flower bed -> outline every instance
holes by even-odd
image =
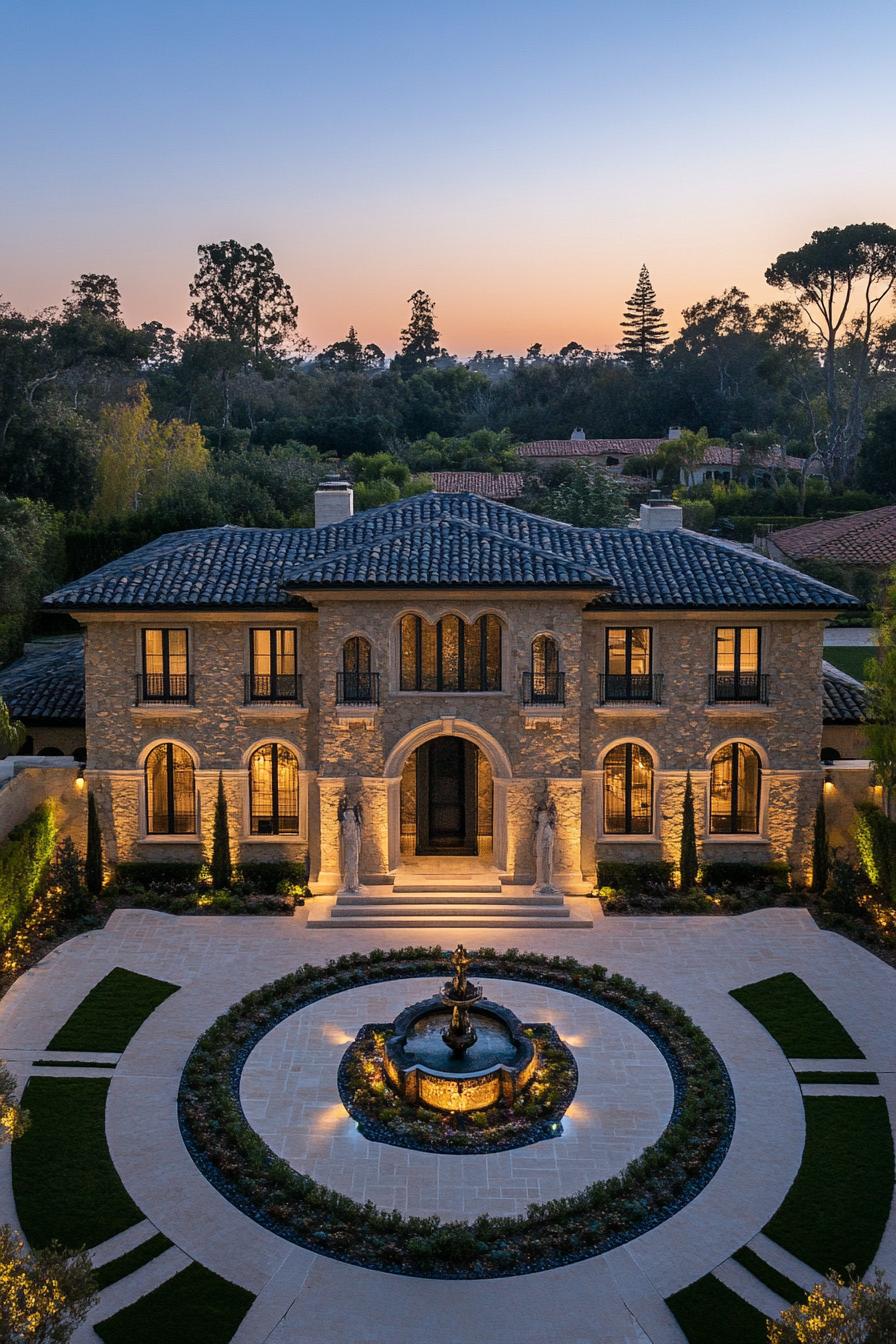
[[[339,1094],[347,1110],[357,1122],[362,1135],[370,1140],[440,1154],[481,1154],[498,1152],[557,1137],[562,1133],[561,1119],[575,1094],[578,1073],[573,1056],[548,1023],[524,1026],[524,1033],[537,1044],[538,1063],[531,1082],[515,1100],[470,1113],[437,1111],[424,1104],[409,1102],[397,1094],[383,1075],[383,1049],[390,1025],[372,1024],[363,1027],[342,1058],[338,1075]]]
[[[702,1190],[725,1156],[734,1127],[734,1099],[727,1071],[709,1039],[676,1004],[600,966],[510,949],[502,954],[487,948],[473,954],[479,975],[540,984],[590,999],[635,1023],[659,1048],[668,1062],[676,1090],[672,1118],[661,1136],[620,1173],[569,1196],[531,1207],[523,1217],[480,1217],[473,1222],[442,1223],[437,1217],[410,1217],[359,1203],[312,1180],[275,1155],[248,1123],[239,1104],[239,1075],[257,1041],[294,1012],[329,995],[383,981],[426,976],[445,977],[448,956],[437,946],[346,955],[324,966],[308,965],[248,995],[221,1016],[199,1040],[183,1070],[179,1099],[181,1127],[189,1151],[207,1178],[238,1208],[282,1237],[329,1256],[374,1269],[428,1277],[479,1278],[534,1272],[585,1259],[633,1239],[678,1211]]]

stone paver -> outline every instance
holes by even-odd
[[[892,1114],[896,1112],[896,1040],[890,1028],[896,972],[839,936],[819,931],[805,911],[771,910],[740,917],[603,919],[591,930],[521,931],[451,932],[469,945],[524,946],[600,962],[671,997],[708,1032],[725,1060],[736,1092],[737,1120],[731,1148],[718,1173],[695,1200],[660,1226],[609,1255],[539,1274],[481,1282],[444,1282],[387,1275],[342,1263],[290,1245],[239,1213],[204,1180],[184,1149],[175,1117],[178,1079],[193,1043],[217,1015],[243,994],[306,961],[322,962],[342,952],[422,941],[418,932],[350,930],[306,932],[302,918],[180,918],[139,911],[117,912],[104,929],[70,941],[18,982],[0,1005],[0,1058],[21,1051],[22,1074],[93,985],[116,964],[183,985],[138,1030],[111,1079],[107,1117],[110,1151],[126,1186],[143,1213],[183,1253],[259,1295],[237,1344],[395,1344],[426,1339],[428,1344],[543,1343],[561,1336],[567,1344],[680,1344],[681,1336],[662,1299],[724,1263],[737,1248],[755,1239],[784,1196],[800,1164],[804,1105],[791,1065],[753,1017],[730,997],[728,989],[789,969],[801,976],[838,1017],[868,1057],[859,1066],[877,1071]],[[891,1214],[877,1260],[891,1276],[896,1272],[896,1218]],[[8,1160],[0,1152],[0,1213],[12,1209]],[[587,1019],[589,1005],[575,999],[569,1036]],[[399,1149],[389,1149],[391,1190],[401,1169]],[[456,1162],[465,1199],[469,1158]],[[499,998],[530,989],[501,982]],[[325,1047],[337,1056],[344,1046],[335,1041]],[[401,982],[390,986],[404,1000]]]

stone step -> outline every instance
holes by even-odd
[[[478,908],[464,914],[455,905],[444,909],[432,908],[424,916],[415,909],[412,913],[394,908],[371,914],[345,909],[339,917],[334,907],[329,918],[309,918],[307,928],[341,927],[360,928],[378,928],[382,927],[443,929],[452,928],[528,928],[579,929],[592,927],[592,920],[567,915],[561,920],[549,912],[512,914],[501,911],[486,912]]]
[[[369,907],[372,903],[378,906],[395,905],[434,905],[445,908],[450,904],[477,905],[506,908],[520,907],[525,908],[563,906],[563,894],[526,894],[512,895],[504,893],[495,895],[465,892],[451,892],[455,900],[446,901],[445,894],[416,890],[386,895],[374,895],[340,893],[337,898],[338,906]]]
[[[375,899],[369,899],[363,906],[343,905],[338,899],[332,908],[331,915],[335,920],[354,915],[373,915],[409,916],[439,920],[456,915],[484,917],[490,915],[506,918],[517,916],[533,915],[545,920],[569,919],[570,910],[562,901],[559,905],[530,907],[495,902],[487,905],[472,905],[459,900],[429,904],[425,906],[383,902]]]
[[[445,879],[429,880],[424,877],[416,880],[406,879],[394,883],[392,890],[395,894],[416,893],[486,893],[499,894],[502,889],[501,882],[497,879],[490,881],[460,878],[455,880]]]

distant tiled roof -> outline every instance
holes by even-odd
[[[314,590],[341,587],[431,587],[584,588],[594,590],[596,605],[619,608],[806,608],[833,610],[858,605],[855,598],[742,547],[688,531],[643,532],[636,528],[579,528],[473,495],[431,492],[365,511],[341,523],[310,529],[260,529],[225,527],[169,534],[51,594],[44,602],[49,607],[77,610],[220,608],[306,608]]]
[[[670,440],[662,438],[591,439],[558,439],[534,441],[518,446],[519,457],[544,458],[592,458],[607,454],[622,457],[650,457]],[[710,445],[706,451],[701,465],[738,467],[752,465],[764,469],[777,468],[800,472],[806,462],[803,458],[770,450],[746,454],[742,448],[731,445]]]
[[[825,660],[822,664],[823,676],[823,721],[828,724],[859,724],[867,721],[868,713],[868,694],[863,685]]]
[[[512,500],[518,498],[523,492],[524,478],[522,472],[504,472],[497,474],[485,472],[461,471],[438,471],[429,473],[436,491],[442,493],[470,492],[489,498],[499,500]]]
[[[21,657],[0,671],[0,696],[6,703],[12,717],[30,722],[79,724],[84,721],[84,662],[83,639],[79,636],[30,643]]]
[[[896,564],[896,505],[890,505],[834,519],[818,520],[769,534],[769,540],[784,554],[794,560],[817,559],[841,564],[880,567]]]

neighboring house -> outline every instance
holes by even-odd
[[[844,856],[855,858],[854,831],[855,808],[858,803],[880,800],[880,793],[874,787],[864,726],[868,721],[868,692],[864,685],[828,662],[823,662],[823,724],[821,753],[825,768],[824,794],[829,843]]]
[[[471,492],[486,498],[502,501],[514,501],[522,495],[524,488],[524,477],[522,472],[507,472],[497,473],[466,471],[435,471],[428,474],[436,491],[442,493]]]
[[[790,528],[769,533],[764,540],[768,555],[787,563],[821,562],[845,569],[860,569],[882,571],[896,564],[896,505],[890,505],[833,519],[816,520]]]
[[[620,475],[629,459],[652,458],[667,442],[676,440],[682,431],[670,427],[666,438],[587,438],[582,429],[575,429],[568,440],[540,440],[520,445],[519,457],[549,461],[588,459]],[[801,473],[806,464],[804,459],[772,449],[756,452],[729,445],[717,445],[708,447],[703,462],[695,467],[690,476],[690,483],[699,484],[707,480],[722,481],[737,480],[744,483],[761,484],[782,471]],[[813,461],[809,468],[809,475],[823,475],[820,465]],[[681,484],[689,483],[683,470],[680,475]]]
[[[21,756],[73,756],[81,761],[86,758],[84,716],[84,649],[82,635],[34,640],[27,644],[21,657],[0,670],[0,697],[5,701],[12,717],[22,721],[28,736],[17,754]]]
[[[254,529],[227,526],[166,535],[47,597],[46,607],[69,612],[85,627],[87,778],[97,796],[109,859],[195,860],[209,849],[218,777],[224,780],[235,859],[309,858],[316,891],[334,891],[341,880],[339,800],[359,800],[363,808],[362,880],[380,893],[421,856],[456,882],[459,868],[489,865],[497,883],[534,882],[533,819],[538,800],[548,794],[556,806],[555,882],[567,893],[585,890],[603,860],[678,859],[686,771],[694,781],[700,847],[706,859],[786,862],[804,876],[810,862],[812,819],[821,781],[822,639],[826,622],[855,599],[742,548],[681,529],[681,509],[665,504],[642,504],[640,527],[583,530],[472,495],[429,493],[352,516],[352,490],[344,481],[327,481],[317,490],[315,529]]]

